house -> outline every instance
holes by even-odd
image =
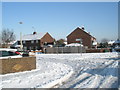
[[[31,50],[29,51],[34,50],[32,51],[38,50],[42,50],[44,46],[49,45],[53,45],[54,43],[54,39],[48,32],[44,33],[41,33],[33,32],[33,34],[24,35],[22,38],[23,49],[26,50]],[[19,39],[18,44],[19,46],[21,44]]]
[[[5,48],[9,48],[17,41],[12,41],[8,43],[1,43],[0,47]]]
[[[94,45],[93,44],[96,40],[96,38],[91,35],[89,34],[91,33],[87,33],[84,28],[85,27],[79,28],[81,27],[77,27],[76,29],[67,36],[67,43],[69,44],[74,43],[78,43],[82,44],[86,47],[88,48],[92,48]]]
[[[113,44],[113,46],[116,51],[120,52],[120,40],[118,38]]]
[[[109,47],[113,47],[113,44],[116,42],[112,40],[111,40],[107,42]]]

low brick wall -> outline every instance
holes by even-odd
[[[87,48],[86,53],[101,53],[106,52],[110,52],[112,51],[108,48],[103,48],[101,49],[88,49]]]
[[[0,74],[14,73],[16,72],[27,71],[34,69],[36,69],[36,57],[23,57],[21,58],[14,58],[4,59],[0,59],[0,61],[2,64],[1,63],[2,67],[2,71],[1,69]]]

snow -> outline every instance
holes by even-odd
[[[8,74],[4,75],[0,75],[1,78],[2,76],[2,82],[0,86],[2,87],[0,88],[39,88],[46,87],[48,88],[54,86],[59,83],[60,83],[65,79],[70,77],[73,72],[72,68],[71,67],[64,64],[58,63],[47,62],[40,60],[38,60],[37,63],[37,68],[36,70],[21,72]]]
[[[13,44],[17,42],[16,40],[14,41],[13,41],[7,44]]]
[[[64,44],[67,45],[67,41],[65,41]]]
[[[21,47],[21,45],[16,45],[13,47],[20,48]],[[22,48],[23,46],[22,44]]]
[[[116,45],[114,49],[120,49],[120,46]]]
[[[120,40],[117,40],[113,43],[117,44],[120,43]]]
[[[24,35],[22,38],[22,40],[38,40],[42,38],[46,33],[47,32],[43,33],[33,34]]]
[[[67,44],[66,47],[72,47],[75,46],[73,47],[78,46],[84,46],[78,43],[70,43],[72,44]]]
[[[109,43],[107,44],[114,45],[112,44],[116,42],[112,40],[108,42]]]
[[[118,57],[118,53],[114,52],[112,53],[92,53],[74,54],[38,54],[36,55],[37,63],[37,68],[36,70],[28,71],[23,72],[0,75],[0,79],[2,76],[2,83],[0,84],[1,88],[43,88],[59,87],[60,88],[117,88],[118,82],[118,62],[119,58]]]
[[[97,45],[98,44],[95,40],[93,43],[93,45]]]
[[[17,49],[13,49],[7,48],[0,48],[0,51],[17,51]]]

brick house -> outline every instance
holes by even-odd
[[[91,35],[89,34],[91,33],[87,33],[84,28],[85,27],[79,28],[81,27],[77,27],[76,29],[67,36],[67,42],[68,44],[75,43],[82,43],[85,47],[92,48],[94,40],[95,42],[96,40],[96,38]],[[79,41],[82,40],[81,42]]]
[[[22,38],[23,49],[26,50],[42,50],[44,46],[45,45],[49,45],[47,44],[53,45],[54,43],[54,39],[48,32],[44,33],[39,33],[33,32],[33,34],[24,35]],[[18,42],[18,45],[20,45],[20,39]]]

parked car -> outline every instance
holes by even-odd
[[[18,58],[23,56],[18,52],[17,53],[17,49],[12,49],[4,48],[0,48],[0,59],[9,58]]]
[[[29,51],[23,51],[23,52],[22,56],[25,57],[29,57]]]

